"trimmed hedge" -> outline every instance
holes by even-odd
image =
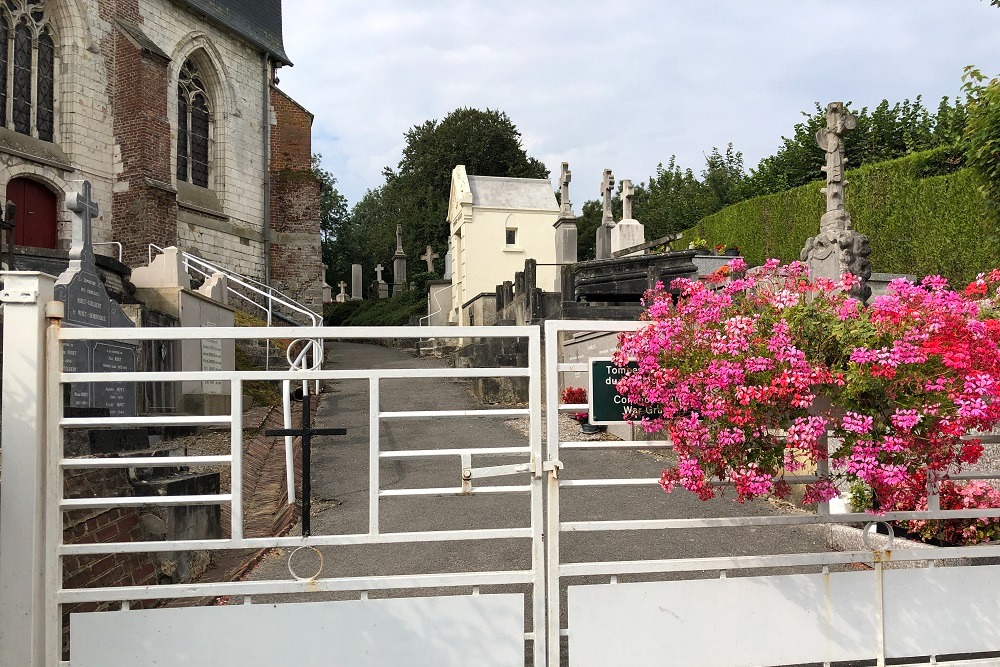
[[[851,213],[855,229],[871,238],[873,271],[922,275],[939,274],[961,287],[983,271],[1000,265],[1000,215],[981,188],[981,182],[971,169],[957,169],[952,148],[940,148],[848,171],[847,209]],[[806,239],[818,232],[820,219],[825,210],[825,198],[821,193],[822,181],[791,190],[743,201],[705,218],[683,234],[683,248],[696,235],[710,244],[738,245],[750,265],[763,263],[766,258],[776,257],[786,262],[797,259]]]

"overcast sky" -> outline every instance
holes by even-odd
[[[546,163],[556,181],[561,161],[569,161],[573,174],[571,198],[578,213],[584,200],[598,198],[602,169],[610,166],[618,179],[645,180],[674,153],[682,166],[702,170],[705,152],[732,141],[749,167],[776,150],[781,139],[815,102],[851,101],[858,107],[919,96],[933,109],[942,95],[958,95],[963,67],[972,63],[990,75],[1000,74],[1000,11],[983,0],[634,0],[625,4],[589,0],[284,0],[285,49],[296,66],[280,70],[281,87],[315,114],[313,145],[353,206],[367,189],[380,186],[382,168],[398,164],[407,128],[464,106],[504,110],[520,130],[526,152]]]

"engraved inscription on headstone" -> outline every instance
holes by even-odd
[[[91,184],[87,181],[73,181],[67,196],[67,206],[73,213],[72,243],[68,269],[60,275],[54,288],[54,297],[65,304],[64,326],[90,328],[132,328],[134,324],[107,294],[96,266],[91,233],[93,219],[98,213],[98,205],[91,197]],[[69,341],[64,346],[64,369],[68,372],[134,372],[136,367],[136,345],[126,342],[113,342]],[[91,384],[71,383],[69,391],[68,406],[106,408],[110,417],[130,417],[136,415],[136,394],[135,383],[116,382]]]
[[[223,371],[223,343],[222,339],[215,338],[207,339],[201,339],[201,353],[202,357],[201,366],[201,371]],[[203,394],[222,394],[224,386],[223,381],[202,381]],[[210,327],[216,326],[213,322],[206,322],[205,326]]]

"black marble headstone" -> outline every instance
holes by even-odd
[[[73,213],[73,236],[68,269],[60,275],[54,288],[54,297],[65,304],[63,326],[90,328],[132,328],[134,324],[108,295],[96,266],[91,233],[93,217],[98,214],[98,205],[91,198],[91,184],[87,181],[75,181],[76,190],[67,195],[67,206]],[[136,368],[137,344],[121,341],[67,341],[64,346],[64,370],[68,372],[134,372]],[[106,409],[111,417],[136,417],[136,388],[133,382],[115,382],[111,383],[74,383],[70,385],[68,405],[73,408],[95,408]]]

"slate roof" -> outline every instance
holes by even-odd
[[[209,19],[269,53],[277,60],[286,65],[292,64],[284,52],[283,41],[281,0],[172,0],[177,4],[204,15]]]
[[[549,210],[558,212],[559,209],[550,179],[531,179],[507,177],[490,177],[469,175],[468,179],[473,198],[473,206],[490,208],[515,209]]]

